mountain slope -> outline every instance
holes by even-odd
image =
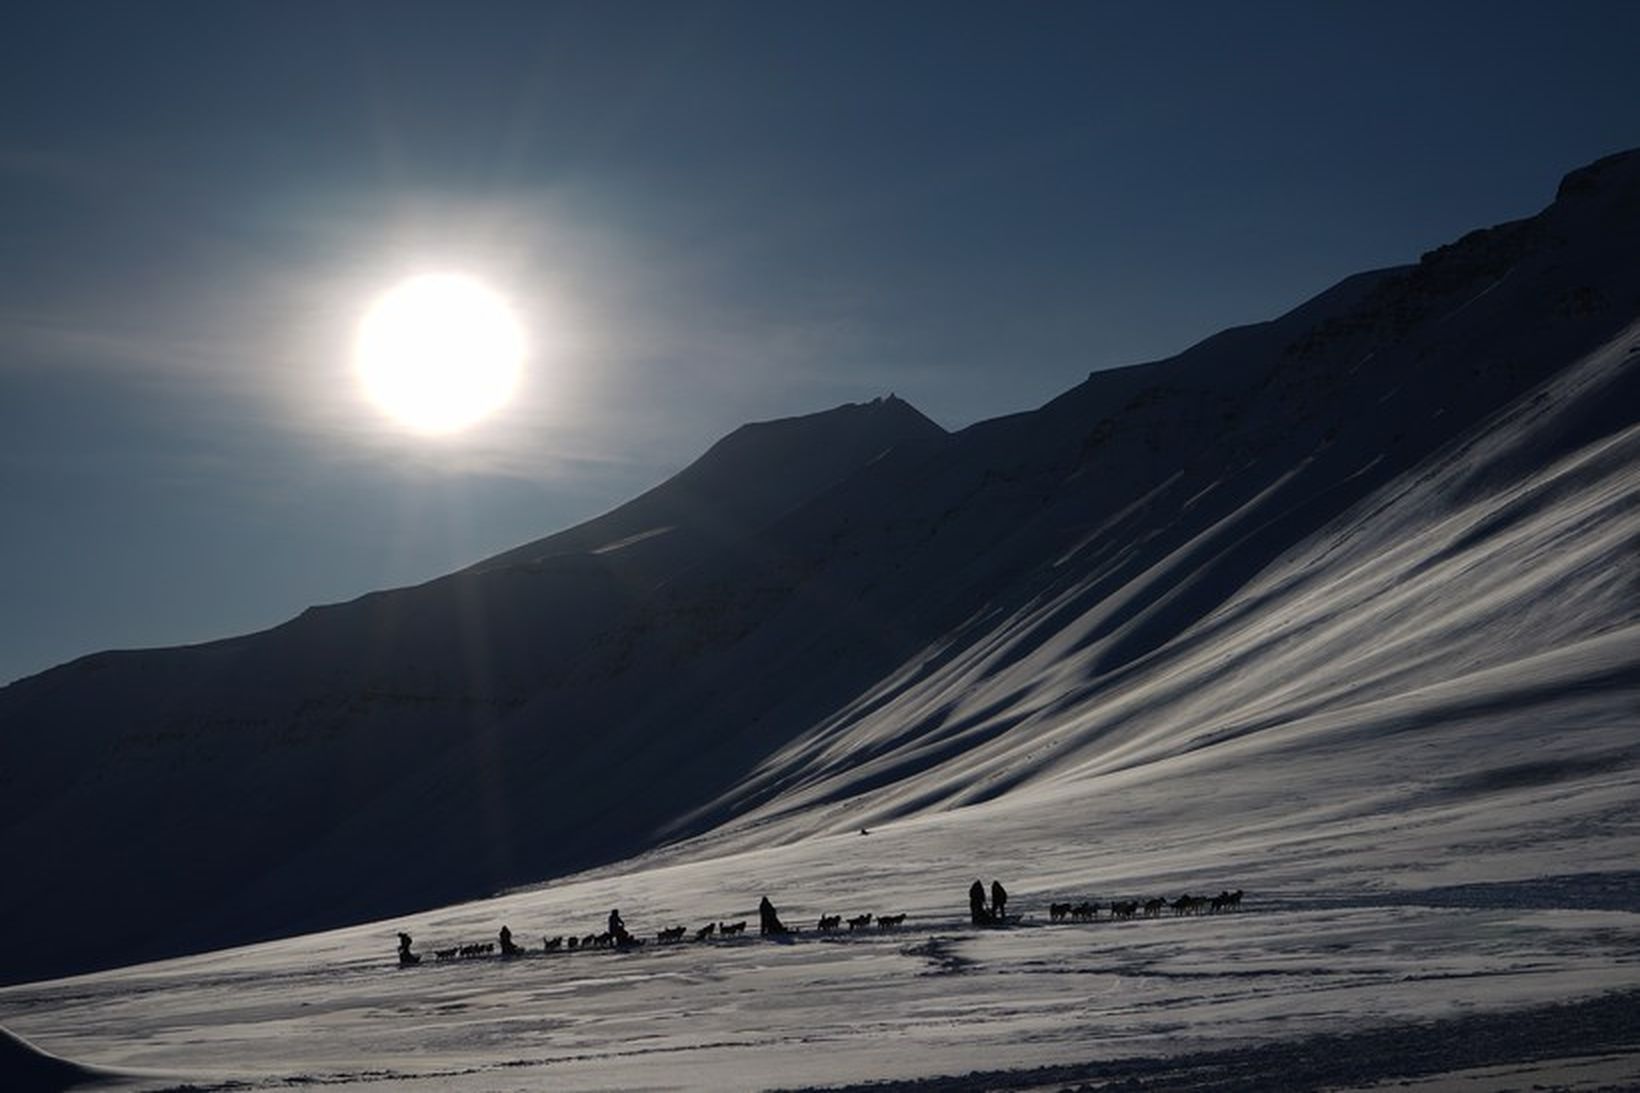
[[[387,910],[413,899],[458,898],[540,875],[558,859],[495,860],[474,851],[474,829],[455,827],[448,859],[433,873],[413,868],[387,883],[350,884],[386,866],[401,838],[426,839],[412,824],[375,843],[349,846],[346,863],[323,875],[293,871],[288,864],[408,778],[488,780],[485,755],[474,753],[474,731],[520,705],[661,583],[897,445],[939,445],[945,432],[899,399],[891,398],[742,428],[672,479],[601,518],[448,577],[309,611],[267,632],[194,647],[93,655],[0,690],[0,867],[29,897],[0,901],[0,930],[32,936],[47,928],[85,939],[71,950],[34,952],[6,964],[10,977],[123,961],[286,932],[289,922],[332,923]],[[106,885],[124,894],[128,910],[111,922],[96,909]],[[246,907],[237,894],[283,877],[267,900]]]
[[[1264,689],[1292,690],[1287,667],[1256,670],[1259,649],[1297,644],[1338,665],[1339,647],[1309,637],[1286,594],[1264,587],[1295,555],[1339,562],[1417,534],[1438,538],[1473,518],[1463,556],[1525,569],[1517,589],[1469,627],[1470,645],[1448,644],[1444,622],[1428,623],[1434,650],[1390,641],[1376,671],[1390,681],[1437,680],[1554,651],[1577,635],[1626,627],[1634,609],[1629,558],[1635,465],[1626,436],[1637,414],[1632,321],[1640,306],[1640,282],[1626,256],[1637,241],[1637,163],[1630,155],[1574,175],[1545,215],[1471,236],[1412,267],[1347,283],[1282,321],[1223,334],[1172,361],[1098,375],[1037,413],[974,426],[935,460],[856,482],[795,514],[763,537],[781,566],[739,599],[767,647],[810,647],[816,658],[851,656],[856,643],[892,641],[889,671],[838,679],[838,694],[870,678],[827,718],[764,727],[770,737],[796,739],[744,782],[672,830],[697,833],[735,816],[789,816],[782,838],[996,797],[1027,780],[1069,731],[1092,757],[1122,754],[1123,725],[1144,711],[1178,747],[1237,710],[1267,706]],[[1600,502],[1582,512],[1547,504],[1539,521],[1575,544],[1599,543],[1591,565],[1562,575],[1543,552],[1516,554],[1496,542],[1522,490],[1557,494],[1593,475]],[[1315,564],[1296,582],[1329,611],[1347,604],[1347,642],[1368,644],[1384,625],[1375,608],[1406,573],[1359,590]],[[1180,676],[1171,661],[1194,644],[1246,681],[1237,689],[1213,672]],[[1317,684],[1312,707],[1338,702],[1376,675]],[[1448,610],[1434,597],[1396,603],[1414,621]],[[827,600],[847,604],[858,625],[826,613]],[[1567,462],[1575,469],[1540,486],[1533,479]],[[1161,693],[1149,685],[1155,674],[1177,678]],[[1276,724],[1302,709],[1276,706]],[[1453,566],[1424,563],[1448,580]],[[1486,571],[1471,560],[1470,583]]]
[[[1003,834],[1074,844],[1087,816],[1125,814],[1207,837],[1242,793],[1271,793],[1271,763],[1289,771],[1296,803],[1281,822],[1314,829],[1316,797],[1328,799],[1340,839],[1389,800],[1467,808],[1552,787],[1575,819],[1635,780],[1637,458],[1640,156],[1629,152],[1573,173],[1541,215],[1469,235],[1410,266],[1353,277],[1278,320],[1224,332],[1169,360],[1098,374],[1041,408],[944,436],[901,403],[738,432],[669,483],[605,517],[423,587],[317,611],[265,635],[190,649],[95,657],[0,691],[0,739],[9,778],[0,868],[26,879],[36,902],[5,905],[0,927],[36,933],[106,888],[139,894],[129,931],[82,955],[42,954],[17,977],[421,908],[679,842],[665,855],[702,856],[970,809],[973,844],[1004,860]],[[1311,759],[1328,749],[1360,757],[1351,781]],[[1166,782],[1190,772],[1213,793],[1173,798]],[[869,414],[890,424],[857,444],[852,430]],[[66,847],[72,869],[41,862],[45,845]],[[780,489],[746,478],[790,467]],[[843,459],[811,469],[833,437]],[[203,814],[232,840],[192,831]]]

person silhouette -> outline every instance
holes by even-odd
[[[400,966],[412,966],[420,963],[420,956],[411,951],[412,939],[408,933],[398,932],[398,960]]]
[[[759,904],[760,924],[760,933],[764,935],[776,935],[790,933],[789,929],[780,922],[776,909],[767,896],[763,896]]]
[[[982,881],[976,879],[969,891],[970,906],[972,922],[976,925],[989,925],[992,921],[991,913],[986,909],[985,896],[985,888]]]
[[[992,903],[992,912],[998,923],[1005,920],[1005,906],[1009,895],[999,880],[994,880],[991,887]]]
[[[504,956],[514,955],[522,951],[512,940],[512,934],[509,928],[504,924],[499,933],[500,952]]]
[[[608,917],[608,931],[612,944],[626,944],[631,940],[631,936],[628,932],[618,909],[612,909]]]

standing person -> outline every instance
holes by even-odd
[[[400,932],[398,936],[398,959],[400,966],[412,966],[420,963],[420,956],[411,952],[412,938],[408,933]]]
[[[972,922],[976,925],[989,925],[993,919],[987,910],[985,902],[985,889],[982,880],[976,880],[970,888],[969,893]]]
[[[761,898],[759,907],[760,921],[760,933],[764,935],[777,935],[789,933],[789,929],[780,922],[776,909],[766,895]]]
[[[999,880],[994,880],[991,887],[992,901],[992,912],[997,922],[1005,921],[1005,906],[1009,895]]]
[[[512,942],[512,935],[509,927],[504,924],[499,933],[500,951],[503,956],[510,956],[522,951]]]
[[[608,918],[608,932],[612,943],[619,945],[627,944],[631,939],[617,908],[611,911]]]

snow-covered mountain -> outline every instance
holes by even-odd
[[[424,585],[315,610],[267,633],[184,649],[98,654],[0,690],[0,871],[13,880],[0,907],[4,936],[79,938],[8,957],[2,975],[20,980],[417,910],[649,852],[652,865],[790,844],[798,857],[860,827],[960,825],[975,862],[1030,861],[1040,882],[1082,882],[1103,868],[1086,845],[1114,838],[1156,878],[1289,845],[1464,877],[1463,832],[1507,830],[1528,853],[1491,863],[1492,875],[1528,875],[1561,838],[1581,871],[1634,860],[1640,746],[1640,154],[1629,152],[1573,172],[1539,216],[1473,233],[1409,266],[1352,277],[1277,320],[1226,331],[1168,360],[1098,374],[1045,406],[948,435],[897,398],[739,430],[670,481],[606,516]],[[885,883],[903,856],[950,846],[906,838],[851,865]],[[1448,861],[1408,854],[1451,838]]]
[[[193,647],[96,654],[0,689],[0,872],[22,880],[0,904],[0,928],[80,939],[6,960],[1,979],[182,951],[384,912],[415,902],[469,896],[605,856],[600,845],[511,852],[471,824],[476,800],[516,762],[479,731],[562,681],[585,649],[703,556],[728,556],[756,529],[896,446],[938,444],[946,433],[900,399],[891,397],[799,418],[743,426],[668,481],[606,515],[441,579],[311,610],[270,631]],[[347,825],[385,799],[397,808],[407,784],[460,801],[440,820],[423,799],[385,839],[349,843]],[[602,731],[592,722],[542,725],[543,738],[566,742]],[[108,891],[120,892],[121,913],[111,917],[102,904]],[[303,860],[328,847],[327,865]]]

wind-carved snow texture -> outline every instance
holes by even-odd
[[[676,478],[606,517],[434,583],[318,610],[266,634],[184,650],[98,655],[0,691],[2,868],[31,898],[0,904],[5,937],[85,937],[86,947],[29,946],[0,965],[9,980],[394,913],[397,919],[0,994],[0,1020],[45,1048],[91,1063],[220,1082],[369,1081],[420,1088],[806,1085],[881,1079],[1189,1087],[1175,1066],[1265,1075],[1318,1052],[1359,1061],[1301,1081],[1613,1084],[1640,1081],[1634,1055],[1640,793],[1640,157],[1630,152],[1573,173],[1544,214],[1469,235],[1407,267],[1353,277],[1278,320],[1225,332],[1168,361],[1101,373],[1040,409],[945,435],[897,399],[740,431]],[[490,938],[504,921],[523,938],[592,930],[613,905],[638,929],[748,917],[763,892],[795,923],[826,913],[909,913],[906,929],[843,940],[688,945],[634,953],[391,968],[394,932],[407,928],[423,950]],[[1246,888],[1242,913],[1050,927],[1049,902],[1181,895]],[[1001,877],[1032,924],[1007,932],[968,928],[964,892],[975,877]],[[577,876],[473,904],[452,901],[574,870]],[[1428,1048],[1467,1037],[1499,1046],[1484,1057]]]

